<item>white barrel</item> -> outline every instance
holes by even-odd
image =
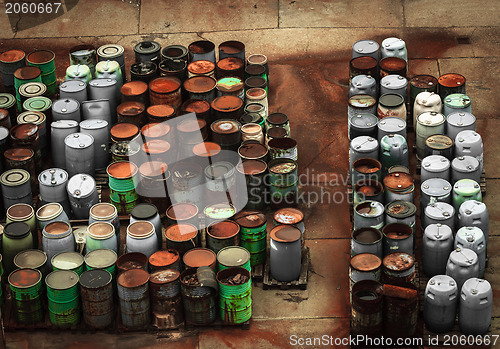
[[[355,95],[364,94],[369,95],[377,99],[378,95],[377,86],[375,78],[369,75],[360,74],[352,78],[349,90],[349,98]]]
[[[158,250],[158,246],[157,237],[154,226],[151,222],[147,221],[135,221],[127,226],[126,247],[127,253],[134,252],[138,252],[142,253],[148,257],[152,254]]]
[[[123,80],[121,68],[120,63],[115,60],[107,60],[103,61],[99,61],[96,66],[96,79],[111,79],[116,81],[116,87],[117,98],[119,97],[120,93],[121,86],[123,85]]]
[[[424,297],[424,311],[423,311],[425,326],[431,331],[435,333],[443,333],[451,331],[455,323],[456,315],[459,299],[459,291],[456,283],[450,276],[444,275],[436,275],[430,279],[426,286]]]
[[[158,249],[161,249],[162,245],[163,236],[162,231],[162,225],[159,213],[157,208],[155,205],[148,203],[139,203],[131,210],[130,215],[130,224],[139,221],[147,221],[153,224],[155,231],[157,237]]]
[[[473,278],[477,278],[479,274],[479,269],[478,258],[477,254],[473,251],[466,248],[462,249],[458,248],[451,252],[446,266],[446,274],[452,277],[457,283],[457,286],[460,290],[467,279]]]
[[[423,182],[431,178],[440,178],[449,181],[450,179],[450,170],[451,164],[449,160],[443,156],[439,155],[431,155],[422,159],[421,166],[421,181]]]
[[[349,155],[350,168],[352,169],[352,166],[355,161],[360,158],[370,158],[378,160],[379,145],[377,139],[367,136],[360,136],[353,139],[350,144]]]
[[[455,112],[450,114],[446,117],[447,125],[447,130],[446,135],[454,141],[459,132],[466,130],[470,130],[475,131],[475,125],[476,119],[474,115],[470,113],[466,112]]]
[[[87,94],[87,83],[82,80],[78,80],[69,80],[64,82],[59,85],[59,97],[62,99],[66,99],[70,98],[78,101],[80,104],[88,99]]]
[[[451,191],[452,193],[452,188],[451,184],[447,181],[443,179],[439,178],[431,178],[424,181],[421,185],[421,189],[420,200],[421,212],[423,213],[427,205],[431,203],[438,202],[443,202],[451,204],[452,200]],[[423,217],[423,214],[420,216]]]
[[[70,177],[78,173],[85,173],[93,176],[95,172],[94,149],[94,138],[88,134],[80,133],[74,133],[69,135],[65,139],[65,148],[66,168]]]
[[[52,105],[52,118],[53,122],[61,120],[73,120],[79,122],[81,119],[80,102],[74,99],[70,98],[66,98],[64,99],[60,99],[55,101]]]
[[[58,168],[50,168],[41,172],[38,177],[40,195],[43,203],[48,203],[55,202],[59,203],[66,209],[62,203],[68,203],[69,205],[68,196],[66,190],[66,185],[69,178],[68,174],[65,170]]]
[[[379,121],[377,125],[378,131],[378,138],[379,143],[384,136],[392,134],[398,134],[406,138],[407,138],[407,126],[406,121],[398,117],[385,117]]]
[[[381,229],[384,225],[384,215],[385,209],[383,204],[379,202],[375,201],[371,201],[367,200],[356,205],[354,209],[354,229],[356,230],[365,227],[372,227],[377,229]]]
[[[467,227],[463,227],[458,230],[455,237],[455,242],[454,247],[464,249],[462,248],[467,248],[472,250],[476,253],[478,257],[479,271],[479,277],[483,277],[485,271],[486,251],[486,244],[485,237],[481,229],[477,227],[469,226]]]
[[[388,57],[396,57],[404,59],[406,61],[408,61],[406,45],[405,41],[399,38],[394,37],[390,37],[383,40],[380,50],[381,59]]]
[[[440,223],[428,225],[425,229],[422,240],[422,266],[425,274],[430,277],[441,274],[445,274],[446,270],[446,265],[450,254],[453,250],[454,244],[453,233],[450,227]]]
[[[397,94],[402,95],[406,103],[407,97],[407,90],[408,80],[404,77],[399,75],[391,74],[382,78],[380,82],[380,96],[389,93],[393,93]]]
[[[419,93],[415,98],[414,106],[410,106],[413,108],[413,125],[416,126],[417,122],[417,117],[421,114],[425,112],[432,112],[441,113],[442,109],[442,102],[440,96],[433,92],[429,92],[425,91]]]
[[[354,58],[362,56],[369,56],[375,58],[378,62],[380,58],[379,49],[379,45],[376,41],[369,39],[363,39],[365,40],[360,40],[355,42],[352,46],[352,58]]]
[[[440,223],[444,225],[448,225],[454,232],[455,227],[454,220],[455,210],[452,205],[444,202],[436,202],[430,204],[425,207],[422,228],[425,232],[425,229],[428,225]]]
[[[120,89],[121,85],[118,84],[117,80],[109,78],[99,78],[90,81],[88,89],[89,91],[89,100],[98,100],[105,99],[109,100],[110,108],[112,119],[106,121],[110,122],[110,125],[116,123],[116,108],[119,104]]]
[[[474,157],[479,161],[481,173],[483,169],[483,143],[482,138],[477,132],[470,130],[465,130],[458,133],[455,139],[455,157],[464,156],[470,156]]]
[[[53,166],[59,168],[66,169],[66,161],[63,152],[65,145],[64,141],[67,136],[71,134],[79,131],[78,122],[73,120],[59,120],[51,123],[51,142],[52,160]]]
[[[452,160],[451,165],[451,183],[453,184],[462,179],[470,179],[480,183],[481,179],[481,170],[479,162],[476,158],[471,156],[466,155],[464,156],[459,156]]]
[[[471,278],[465,282],[461,291],[459,310],[459,323],[460,331],[466,335],[483,335],[487,332],[491,322],[492,317],[493,299],[493,293],[490,283],[486,280],[475,278]]]
[[[416,138],[417,156],[419,159],[423,159],[425,151],[425,142],[427,137],[438,134],[444,134],[445,130],[445,118],[443,114],[435,112],[424,112],[417,117],[416,132]]]
[[[459,208],[458,213],[458,228],[465,226],[475,226],[479,227],[482,231],[484,235],[486,243],[488,243],[489,229],[489,216],[487,208],[485,204],[479,201],[475,200],[469,200],[462,203]]]
[[[108,99],[98,99],[86,101],[82,103],[82,116],[83,120],[94,119],[99,119],[107,121],[111,125],[115,123],[113,123],[112,112],[110,102]]]
[[[99,202],[99,196],[96,187],[96,183],[92,176],[85,174],[76,174],[70,178],[67,184],[67,190],[73,214],[76,219],[88,219],[90,208],[94,205]]]
[[[80,132],[90,135],[94,138],[94,156],[95,168],[98,170],[106,168],[108,164],[109,160],[109,146],[110,140],[109,125],[107,121],[98,119],[91,119],[80,122]]]

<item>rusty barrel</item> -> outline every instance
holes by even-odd
[[[185,223],[181,223],[179,224],[173,224],[167,227],[165,231],[166,240],[166,244],[167,248],[171,248],[177,250],[181,257],[189,250],[196,247],[200,245],[198,233],[198,229],[194,225]]]
[[[216,301],[216,290],[207,286],[201,286],[196,275],[197,268],[190,268],[182,272],[180,277],[181,281],[181,292],[183,301],[185,318],[186,322],[196,325],[204,325],[209,324],[215,321],[217,312]]]
[[[409,287],[416,283],[415,274],[415,258],[408,253],[400,252],[397,252],[386,255],[383,260],[383,278],[384,284],[389,284],[404,287]]]
[[[215,273],[216,267],[216,255],[213,251],[206,248],[198,247],[200,248],[194,248],[186,252],[183,256],[182,260],[184,265],[186,269],[191,268],[197,268],[205,266],[211,268]]]
[[[217,222],[210,225],[206,228],[206,246],[217,254],[222,248],[229,246],[239,246],[239,236],[240,228],[237,223],[233,221],[225,220],[226,221]]]
[[[116,264],[117,273],[120,274],[128,270],[135,269],[140,269],[147,270],[148,260],[147,256],[142,253],[138,252],[130,252],[122,255],[117,259]]]
[[[265,216],[261,211],[243,210],[236,214],[234,219],[240,227],[240,246],[244,248],[250,252],[250,264],[254,266],[266,263],[267,235],[267,225]]]
[[[171,269],[181,271],[180,263],[181,259],[178,251],[174,249],[165,249],[167,250],[162,250],[154,252],[149,258],[149,269],[151,273],[162,270]]]
[[[383,287],[379,282],[372,280],[365,280],[355,283],[352,289],[351,314],[351,335],[359,335],[376,336],[380,334],[383,328]]]
[[[77,325],[80,321],[80,297],[78,285],[79,277],[74,271],[66,270],[57,270],[50,273],[45,279],[47,290],[48,306],[50,322],[55,326],[60,327],[71,327]]]
[[[232,267],[219,271],[217,274],[217,278],[219,289],[219,307],[221,319],[226,323],[233,324],[238,324],[250,320],[252,313],[252,302],[251,295],[252,291],[251,282],[251,274],[247,269],[240,267]]]
[[[110,198],[112,203],[117,209],[119,214],[129,214],[132,209],[138,201],[138,195],[135,190],[135,183],[138,170],[137,166],[131,162],[123,161],[116,162],[109,165],[106,170],[109,177]]]
[[[183,308],[180,285],[180,271],[173,269],[157,270],[150,275],[149,281],[150,299],[151,303],[152,321],[153,325],[160,329],[169,329],[178,328],[184,321]]]
[[[410,337],[414,335],[416,331],[418,316],[418,293],[415,289],[407,288],[384,284],[384,307],[383,311],[384,315],[384,334],[392,338]]]
[[[132,269],[122,273],[118,278],[117,282],[122,324],[129,329],[139,329],[146,328],[150,322],[150,308],[149,289],[148,285],[149,275],[147,271],[140,269]]]
[[[83,272],[80,278],[80,288],[82,304],[83,320],[89,326],[99,329],[108,327],[112,325],[114,318],[113,292],[112,275],[106,270],[94,269]]]
[[[153,79],[149,84],[150,101],[151,105],[165,104],[171,106],[177,110],[181,106],[182,102],[181,93],[181,81],[175,77],[170,76],[166,76]]]
[[[15,318],[17,322],[25,324],[32,324],[40,322],[43,320],[42,290],[42,273],[38,270],[25,268],[15,270],[9,275],[8,280],[10,287]]]

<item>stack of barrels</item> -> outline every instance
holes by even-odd
[[[464,334],[481,335],[487,332],[491,321],[492,293],[490,284],[483,279],[488,235],[488,212],[482,200],[480,182],[483,169],[483,145],[481,137],[475,130],[475,117],[471,111],[471,100],[465,93],[466,78],[456,73],[443,74],[438,79],[430,75],[407,76],[408,59],[405,42],[398,38],[386,38],[381,46],[373,40],[362,40],[353,44],[353,54],[350,64],[350,82],[348,108],[350,176],[354,204],[350,270],[350,283],[352,314],[351,333],[378,336],[382,330],[390,337],[411,337],[416,335],[418,315],[418,284],[415,278],[415,251],[418,247],[422,252],[421,272],[431,278],[427,284],[424,300],[424,318],[427,329],[437,333],[449,332],[454,326],[458,307],[460,329]],[[420,203],[415,203],[415,178],[409,170],[410,159],[409,142],[415,139],[417,167],[420,170]],[[422,234],[422,246],[416,246],[416,234]],[[420,210],[420,224],[416,225],[417,205]],[[412,126],[414,135],[407,131],[407,126]]]

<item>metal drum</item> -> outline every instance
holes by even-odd
[[[68,222],[58,221],[47,224],[42,231],[42,242],[43,250],[46,252],[50,267],[51,263],[53,257],[59,253],[64,252],[70,252],[75,251],[75,238],[72,232],[72,228]]]
[[[392,337],[393,339],[406,337],[414,337],[417,329],[419,310],[418,304],[419,300],[418,291],[412,287],[413,288],[408,288],[389,285],[384,285],[384,303],[383,312],[384,334],[389,337]]]
[[[165,229],[166,243],[167,248],[174,249],[178,251],[181,257],[189,250],[196,247],[200,245],[198,233],[198,228],[191,224],[183,223],[178,224],[173,224],[169,226]]]
[[[237,211],[236,207],[232,204],[225,202],[219,203],[206,206],[203,211],[204,217],[205,215],[205,220],[206,224],[210,224],[214,222],[222,221],[228,219],[233,219]]]
[[[180,272],[182,271],[181,266],[181,260],[178,250],[170,249],[165,250],[161,250],[157,251],[150,256],[148,262],[145,266],[149,265],[149,269],[152,273],[156,271],[171,269],[176,270]]]
[[[375,201],[364,201],[355,206],[354,211],[354,229],[357,229],[365,227],[372,227],[377,229],[381,229],[384,225],[384,207],[382,203]]]
[[[70,57],[70,64],[83,64],[88,66],[92,74],[96,73],[95,72],[95,66],[97,62],[96,59],[96,49],[92,45],[88,45],[85,44],[72,47],[70,50],[69,59]]]
[[[465,130],[458,133],[455,140],[455,157],[466,156],[470,156],[475,157],[479,161],[481,173],[483,169],[483,143],[482,139],[480,135],[474,131],[469,130]]]
[[[109,272],[115,277],[117,256],[116,252],[108,249],[98,249],[87,253],[84,258],[86,266],[86,270],[101,269],[105,270]]]
[[[216,95],[216,88],[217,82],[214,78],[210,77],[202,76],[197,76],[195,77],[191,77],[184,81],[183,85],[184,89],[188,92],[190,99],[199,99],[204,100],[210,103],[215,99]]]
[[[416,213],[416,206],[412,202],[404,201],[398,200],[400,201],[393,201],[389,203],[385,206],[385,224],[396,223],[402,223],[410,226],[415,233]]]
[[[5,163],[5,170],[14,169],[23,169],[30,173],[30,182],[32,191],[35,195],[38,191],[38,187],[36,181],[36,174],[34,154],[35,154],[33,150],[28,148],[11,148],[2,152],[4,157]]]
[[[61,120],[72,120],[80,122],[81,118],[80,107],[80,102],[74,99],[70,98],[66,98],[64,99],[60,99],[55,101],[52,105],[52,117],[54,122]]]
[[[379,45],[376,41],[367,39],[363,40],[360,40],[355,42],[352,46],[352,58],[354,58],[364,56],[368,56],[372,57],[377,60],[378,63],[379,59]]]
[[[86,249],[87,253],[97,249],[108,249],[118,253],[120,246],[115,233],[114,227],[111,223],[105,222],[96,222],[90,224],[87,229],[86,240]]]
[[[385,174],[391,166],[397,165],[401,165],[409,168],[409,164],[408,145],[406,139],[402,136],[398,134],[390,134],[383,137],[380,141],[380,149],[379,158],[381,163],[383,167],[382,169]]]
[[[42,81],[47,87],[47,91],[49,96],[55,95],[56,91],[56,76],[55,69],[56,71],[55,60],[55,53],[49,50],[35,50],[26,56],[26,61],[28,66],[34,66],[38,67],[41,71],[41,75]]]
[[[483,233],[480,228],[471,226],[473,227],[463,227],[458,230],[455,237],[455,242],[454,247],[462,249],[467,248],[472,250],[476,253],[478,257],[479,271],[479,277],[483,277],[485,271],[486,255],[486,244],[485,237]]]
[[[86,325],[97,329],[101,329],[109,327],[113,324],[114,316],[113,291],[112,276],[107,270],[90,270],[83,272],[79,279],[82,307],[83,319]]]
[[[407,62],[407,52],[406,45],[405,41],[399,38],[394,37],[390,37],[383,40],[380,50],[381,58],[390,57],[398,57],[403,59]]]
[[[79,173],[85,173],[93,176],[95,172],[94,146],[94,138],[90,135],[83,133],[75,133],[68,135],[65,139],[65,150],[66,166],[69,176],[72,176]]]
[[[103,120],[95,119],[85,120],[80,123],[80,133],[88,134],[94,138],[94,161],[96,170],[104,169],[108,165],[109,157],[109,149],[108,149],[110,141],[109,125],[107,121]]]
[[[444,202],[435,202],[429,204],[425,207],[423,221],[421,228],[425,230],[428,225],[441,223],[443,225],[447,225],[454,231],[455,227],[454,220],[455,210],[451,204]]]
[[[81,312],[78,285],[79,277],[75,272],[66,270],[58,270],[52,272],[46,277],[45,282],[47,286],[47,293],[49,314],[49,318],[53,326],[65,328],[77,325],[80,321]]]
[[[403,172],[394,172],[386,175],[383,181],[384,186],[385,190],[385,202],[389,203],[396,200],[402,200],[412,202],[414,201],[414,187],[413,179],[411,175]]]
[[[465,335],[474,335],[478,336],[486,334],[491,324],[493,303],[493,292],[490,283],[486,280],[475,278],[471,278],[465,282],[461,290],[461,295],[459,309],[459,323],[460,331]]]
[[[111,141],[115,143],[124,141],[128,141],[137,140],[136,145],[139,140],[135,138],[139,135],[139,128],[135,125],[127,123],[119,123],[112,126],[110,130],[111,137]],[[135,146],[131,147],[132,149],[136,148]]]
[[[422,244],[422,265],[424,273],[428,276],[431,277],[435,275],[445,274],[446,270],[446,264],[450,254],[453,249],[454,242],[453,239],[453,233],[450,227],[440,223],[435,224],[431,224],[426,227],[423,235]]]
[[[349,93],[349,97],[360,94],[369,95],[373,97],[373,98],[377,98],[378,94],[376,81],[374,77],[365,75],[358,75],[353,77],[350,83]]]
[[[401,252],[407,253],[413,256],[415,248],[414,244],[414,240],[413,231],[412,227],[407,224],[403,223],[390,223],[386,225],[382,230],[383,236],[384,234],[383,245],[384,255],[388,255],[392,253]]]
[[[438,79],[438,83],[439,93],[443,101],[447,96],[451,94],[459,93],[466,94],[466,78],[460,74],[454,73],[449,73],[441,75]]]
[[[42,202],[42,204],[53,203],[60,203],[68,216],[71,212],[68,195],[66,191],[66,186],[69,178],[68,174],[65,170],[58,168],[50,168],[41,172],[38,177],[40,194]]]
[[[437,202],[443,202],[451,204],[451,194],[452,188],[451,184],[447,181],[443,179],[437,178],[431,178],[421,183],[420,205],[423,218],[423,213],[425,209],[429,204]]]
[[[206,248],[196,247],[186,252],[182,258],[183,264],[186,268],[191,268],[208,267],[215,272],[216,268],[216,254],[211,250]]]
[[[37,228],[35,212],[32,206],[22,203],[20,204],[15,204],[9,207],[6,212],[6,219],[5,223],[8,224],[12,222],[22,222],[28,224],[33,240],[34,246],[38,248],[38,232]]]
[[[89,211],[92,206],[99,202],[99,196],[96,187],[96,183],[92,176],[84,174],[77,174],[72,177],[69,180],[66,188],[74,217],[78,219],[88,219],[89,215]]]
[[[379,146],[377,139],[367,136],[360,136],[350,141],[349,158],[349,165],[351,169],[355,161],[361,158],[370,158],[378,160]]]
[[[383,260],[383,274],[382,279],[386,285],[387,284],[403,287],[415,287],[415,258],[410,254],[403,252],[395,252],[385,256]]]
[[[471,102],[470,97],[464,94],[458,93],[460,94],[453,94],[449,95],[444,99],[443,103],[443,114],[446,116],[453,113],[458,112],[464,112],[471,113]]]
[[[450,179],[450,170],[451,164],[449,160],[443,156],[439,155],[429,155],[422,159],[421,168],[421,181],[423,182],[429,179],[434,178],[440,178],[449,181]]]
[[[49,273],[49,269],[47,263],[47,257],[46,253],[40,250],[36,249],[29,249],[20,252],[15,256],[14,260],[14,264],[18,269],[29,268],[39,270],[42,274],[43,278]]]
[[[135,58],[135,62],[150,62],[159,63],[161,55],[160,54],[161,50],[161,46],[158,42],[154,41],[142,41],[137,44],[134,47]]]
[[[459,291],[455,282],[450,276],[444,275],[436,275],[429,280],[426,286],[424,297],[424,309],[423,314],[426,328],[435,333],[445,333],[451,331],[455,323],[457,308],[460,299],[459,296]]]
[[[215,77],[215,64],[209,61],[205,60],[197,60],[199,61],[192,62],[188,64],[187,69],[187,75],[188,77],[197,76],[208,76],[216,78]]]
[[[188,61],[189,57],[188,56],[188,51],[186,47],[181,45],[168,45],[162,49],[161,54],[163,60],[177,60]]]
[[[399,75],[406,78],[407,76],[407,67],[408,63],[405,59],[398,57],[386,57],[380,60],[380,75],[379,73],[380,78],[390,75]]]
[[[478,184],[481,180],[481,169],[479,161],[474,157],[466,155],[456,157],[451,163],[451,174],[452,184],[453,184],[460,180],[465,179],[475,180]]]
[[[55,167],[60,168],[66,168],[66,163],[65,156],[61,156],[61,150],[65,149],[65,145],[64,141],[66,137],[73,133],[79,132],[78,122],[73,120],[59,120],[51,123],[51,140],[52,162]]]
[[[438,134],[444,134],[445,128],[445,119],[444,115],[436,112],[425,112],[417,116],[416,133],[416,139],[417,155],[419,159],[423,159],[425,152],[425,142],[427,137]]]
[[[257,141],[249,141],[242,144],[238,149],[238,155],[244,160],[257,160],[266,161],[269,153],[271,159],[275,159],[281,157],[296,160],[296,156],[297,152],[295,139],[290,142],[286,141],[292,139],[288,138],[278,138],[270,141],[270,143],[274,141],[279,141],[274,144],[268,147],[261,143]],[[285,141],[281,143],[277,143],[281,141]],[[290,146],[292,148],[286,148]]]
[[[8,277],[8,281],[10,288],[12,297],[13,311],[16,321],[23,324],[34,324],[42,322],[44,318],[42,298],[43,293],[42,282],[42,275],[39,270],[24,268],[26,269],[18,269],[10,274]]]
[[[358,282],[365,280],[370,280],[380,282],[381,280],[381,271],[382,259],[376,255],[367,253],[363,253],[352,257],[350,261],[349,272],[349,288],[351,296],[352,294],[352,290],[354,285]]]
[[[137,102],[141,103],[147,107],[149,104],[149,97],[148,86],[145,82],[139,81],[133,81],[126,83],[120,88],[121,98],[121,103],[130,102]],[[125,76],[125,74],[122,75]]]
[[[118,105],[117,110],[118,118],[118,122],[125,122],[129,123],[134,124],[140,128],[142,128],[146,123],[146,114],[145,109],[146,111],[145,105],[139,102],[129,101],[131,102],[125,102]]]
[[[255,266],[260,265],[265,263],[267,256],[267,225],[265,216],[261,211],[243,210],[235,215],[234,220],[240,227],[240,246],[246,249],[250,254],[250,265]]]
[[[44,113],[35,111],[28,111],[22,113],[18,115],[17,122],[19,124],[25,124],[29,123],[37,125],[38,129],[40,145],[42,151],[42,155],[45,156],[47,155],[47,149],[48,141],[46,123],[46,117]]]
[[[377,138],[379,142],[384,136],[392,134],[397,134],[407,138],[406,121],[400,118],[396,117],[385,117],[378,122],[377,127]]]
[[[357,57],[351,59],[349,63],[349,83],[356,75],[368,75],[372,76],[377,77],[378,63],[376,59],[372,57],[365,56],[365,57],[361,56]],[[406,63],[405,66],[406,68]]]
[[[132,64],[130,68],[131,81],[141,81],[147,83],[154,79],[158,76],[158,65],[152,62],[141,62]]]
[[[109,60],[115,61],[119,64],[122,78],[122,82],[124,83],[126,79],[125,61],[124,54],[124,48],[117,44],[108,44],[100,46],[97,50],[97,56],[98,62]]]
[[[279,158],[270,161],[268,165],[269,173],[269,178],[271,201],[272,208],[278,209],[277,208],[293,206],[297,204],[298,192],[298,164],[293,160],[285,158]]]
[[[71,252],[62,252],[57,254],[53,256],[51,261],[53,270],[69,270],[74,271],[77,275],[81,276],[85,269],[84,258],[79,252],[75,252],[69,251]]]
[[[197,206],[191,203],[181,203],[172,205],[166,210],[166,214],[167,220],[169,224],[182,223],[186,223],[194,225],[199,227],[199,223],[198,216],[199,210]]]
[[[223,96],[235,96],[243,100],[244,100],[244,85],[243,81],[239,78],[235,77],[224,77],[226,78],[221,78],[217,80],[217,86],[216,84],[217,94],[218,97]]]
[[[353,201],[353,205],[356,205],[361,202],[367,200],[377,201],[384,204],[384,189],[383,185],[379,182],[372,180],[362,180],[354,185]]]
[[[391,74],[384,77],[380,80],[380,95],[388,94],[389,93],[397,94],[402,95],[406,103],[407,97],[407,90],[408,80],[403,76]]]
[[[217,273],[217,277],[219,292],[219,302],[218,302],[221,318],[224,323],[233,324],[239,324],[250,320],[252,313],[252,302],[251,295],[252,287],[251,272],[241,267],[232,267],[223,270]]]
[[[375,336],[381,333],[383,326],[383,287],[379,282],[371,280],[362,280],[352,286],[351,313],[351,333],[356,336],[359,335]]]
[[[448,136],[442,135],[433,135],[428,137],[425,141],[425,145],[424,156],[435,155],[442,155],[450,161],[452,161],[455,156],[454,153],[454,142]]]
[[[116,268],[118,275],[128,270],[133,269],[139,269],[148,270],[148,258],[144,254],[137,252],[132,252],[130,253],[125,253],[120,256],[116,261]],[[153,271],[156,269],[150,269]],[[157,253],[162,251],[158,251]]]
[[[377,101],[374,97],[367,95],[356,95],[349,98],[348,103],[348,120],[358,114],[368,113],[370,114],[377,115]]]
[[[353,162],[352,171],[351,183],[357,183],[361,181],[366,181],[371,180],[380,181],[382,178],[381,170],[382,166],[380,162],[377,160],[369,158],[360,158]]]
[[[217,270],[220,271],[232,267],[242,267],[250,271],[251,271],[251,267],[250,260],[251,256],[248,250],[243,247],[235,246],[228,246],[220,250],[217,254]]]
[[[485,238],[486,244],[488,243],[489,229],[489,217],[487,208],[485,204],[479,201],[475,200],[469,200],[462,203],[459,208],[458,215],[458,228],[465,226],[476,226],[480,228],[484,234]]]
[[[225,119],[239,120],[244,112],[244,107],[243,100],[236,96],[221,96],[215,98],[211,103],[211,107],[213,111],[214,120]],[[247,90],[247,97],[249,92],[252,92],[257,95],[259,93],[265,94],[265,90],[258,88]],[[257,103],[263,105],[260,100],[250,99],[247,98],[248,103],[245,106],[251,103]],[[267,108],[265,113],[267,117]],[[268,97],[265,97],[266,102]]]
[[[81,103],[84,101],[88,100],[87,93],[87,82],[80,80],[71,80],[63,82],[59,86],[59,98],[63,100],[68,99],[73,99]]]
[[[231,221],[222,221],[209,225],[206,229],[206,246],[217,254],[222,248],[229,246],[239,246],[239,235],[240,229],[239,225],[235,222]]]
[[[106,170],[109,178],[110,198],[111,202],[117,209],[119,214],[129,214],[138,201],[138,195],[135,189],[136,185],[138,168],[134,163],[126,161],[119,161],[121,162],[116,162],[109,165]]]
[[[482,200],[482,196],[480,187],[478,183],[472,180],[468,179],[463,179],[458,181],[457,181],[453,187],[452,198],[452,204],[456,211],[458,211],[462,203],[469,200],[475,200],[480,201]]]
[[[351,241],[351,257],[355,257],[353,256],[364,253],[368,253],[376,255],[380,258],[383,258],[383,251],[382,240],[383,236],[380,230],[375,228],[365,227],[353,231]]]
[[[34,154],[35,164],[36,170],[40,170],[42,166],[42,156],[41,149],[39,143],[39,137],[38,126],[31,124],[20,124],[13,126],[10,130],[10,136],[12,147],[17,148],[28,148],[33,150]]]
[[[45,84],[38,82],[31,82],[29,83],[23,84],[19,89],[20,101],[23,105],[25,103],[24,102],[30,98],[34,97],[47,96],[47,88]]]
[[[471,278],[477,278],[479,274],[479,267],[478,258],[477,254],[473,251],[466,248],[462,249],[458,248],[450,253],[448,261],[446,267],[446,274],[452,277],[457,283],[458,289],[462,289],[462,287],[467,280]]]
[[[172,106],[175,110],[179,109],[182,103],[181,94],[181,86],[182,84],[180,80],[174,77],[160,77],[153,80],[149,83],[149,97],[151,105],[164,104]]]
[[[7,87],[11,87],[14,86],[14,78],[13,74],[17,69],[25,66],[25,52],[21,50],[10,50],[0,53],[0,71],[2,79],[2,84]]]
[[[139,252],[145,254],[149,258],[152,254],[158,250],[158,239],[155,233],[155,227],[151,222],[147,221],[136,221],[131,223],[127,228],[127,235],[126,240],[127,252]]]
[[[146,328],[150,322],[150,309],[149,288],[148,283],[150,275],[147,271],[140,269],[132,269],[124,272],[118,276],[117,282],[122,324],[126,327],[132,329],[139,329]]]
[[[180,273],[178,270],[168,269],[166,270],[161,270],[151,273],[149,280],[150,299],[152,318],[152,324],[159,329],[168,329],[177,328],[184,323],[183,309],[180,285]]]
[[[77,65],[70,65],[66,70],[65,80],[67,81],[76,80],[74,79],[83,81],[87,83],[92,79],[93,73],[87,65],[75,64]]]
[[[273,228],[270,233],[270,271],[273,278],[282,282],[289,282],[298,279],[300,275],[302,266],[301,261],[301,241],[302,235],[299,229],[288,225],[278,225]]]
[[[380,96],[377,108],[377,115],[379,119],[383,119],[387,117],[397,117],[403,120],[406,120],[407,114],[404,98],[402,95],[395,93],[387,93]]]
[[[30,175],[27,171],[20,169],[12,169],[4,172],[0,177],[0,183],[3,201],[3,207],[7,209],[14,204],[19,203],[24,203],[29,205],[33,205],[33,201],[30,180]]]
[[[453,140],[455,140],[458,133],[465,130],[470,130],[475,131],[476,117],[472,114],[468,112],[455,112],[448,115],[446,119],[447,119],[447,128],[446,135]]]
[[[216,296],[217,293],[215,289],[207,286],[201,286],[197,276],[197,269],[191,268],[192,269],[187,269],[180,275],[181,287],[181,292],[183,301],[185,318],[186,322],[197,325],[204,325],[209,324],[215,321],[217,315]]]
[[[218,61],[216,65],[216,73],[218,78],[225,78],[234,76],[240,79],[245,79],[245,63],[243,59],[236,57],[226,57],[228,58],[223,58]]]

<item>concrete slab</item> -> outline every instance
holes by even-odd
[[[228,2],[222,0],[207,2],[194,2],[189,0],[173,1],[164,1],[142,0],[141,4],[140,27],[140,33],[146,33],[195,32],[251,29],[266,28],[276,28],[278,24],[278,0],[271,1],[259,0],[250,2],[243,0]]]
[[[495,0],[486,0],[479,4],[473,1],[464,1],[442,0],[438,5],[435,1],[429,0],[421,0],[419,1],[403,0],[406,22],[406,26],[411,27],[460,27],[471,26],[475,27],[494,26],[498,26],[498,14],[500,10],[500,3]]]
[[[36,331],[37,332],[32,332],[16,331],[18,332],[8,333],[4,334],[6,341],[7,347],[10,349],[41,349],[46,342],[46,332]]]
[[[200,334],[200,349],[237,348],[245,349],[258,348],[279,348],[302,347],[319,347],[323,345],[330,345],[330,337],[334,338],[346,338],[349,334],[349,318],[336,318],[334,319],[327,319],[281,320],[253,320],[249,331],[243,331],[237,328],[229,328],[218,331],[207,331]],[[310,340],[309,345],[307,344],[306,340]],[[324,338],[325,342],[319,340]]]
[[[500,56],[500,27],[491,27],[483,28],[479,27],[475,28],[471,36],[471,40],[475,57],[496,57]]]
[[[399,3],[395,5],[394,1],[388,0],[384,0],[373,2],[368,2],[361,0],[345,0],[332,2],[316,0],[304,0],[290,1],[280,1],[280,27],[369,27],[399,27],[403,25],[403,8]]]
[[[486,205],[488,209],[489,219],[489,236],[500,236],[500,208],[498,204],[500,197],[500,179],[487,179],[487,193],[483,199],[483,201]]]
[[[99,333],[98,341],[87,334],[75,333],[70,337],[61,336],[60,333],[51,332],[47,332],[44,343],[44,349],[112,349],[117,348],[116,344],[118,336],[113,334]],[[33,348],[37,348],[36,344]]]
[[[500,169],[498,165],[500,162],[500,155],[498,151],[498,132],[500,125],[500,119],[495,117],[491,117],[485,118],[479,118],[476,123],[476,131],[481,135],[483,142],[484,167],[487,178],[500,178]],[[490,186],[490,181],[487,181],[487,194],[494,192],[499,188],[493,183],[490,190],[488,186]]]
[[[138,333],[126,333],[119,335],[115,335],[115,341],[117,348],[124,349],[157,349],[164,348],[183,349],[198,348],[198,332],[182,332],[182,333],[169,331],[162,334],[137,332]]]
[[[350,313],[348,290],[348,265],[350,246],[348,239],[329,239],[327,240],[307,240],[305,245],[310,247],[312,263],[307,290],[281,290],[277,289],[265,290],[255,286],[252,290],[253,308],[253,319],[299,319],[333,317],[348,317]]]
[[[9,20],[9,18],[4,9],[0,13],[0,39],[10,38],[14,38],[14,33],[13,28]]]
[[[437,59],[409,59],[408,66],[408,70],[407,77],[410,78],[416,75],[423,74],[428,74],[437,77],[439,76],[439,68]]]
[[[491,284],[493,291],[493,311],[492,316],[496,317],[500,316],[500,275],[498,271],[500,270],[500,237],[494,236],[490,238],[489,237],[487,250],[489,259],[487,268],[485,270],[485,274],[484,278]]]

